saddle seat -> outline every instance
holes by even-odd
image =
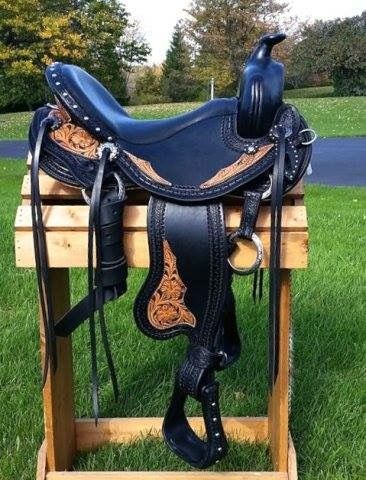
[[[71,113],[82,105],[88,119],[97,119],[101,131],[107,128],[116,138],[130,143],[144,145],[161,141],[190,126],[209,118],[225,115],[236,114],[237,110],[237,98],[212,100],[191,112],[165,119],[151,120],[140,120],[132,118],[103,85],[81,68],[73,65],[55,63],[47,69],[46,76],[59,100],[67,109]]]
[[[162,120],[138,120],[131,118],[105,87],[85,71],[77,66],[56,62],[47,68],[46,78],[53,93],[72,123],[80,126],[101,144],[106,143],[112,144],[116,151],[116,162],[125,176],[140,187],[163,197],[183,201],[201,201],[219,197],[255,180],[256,186],[263,185],[263,190],[267,189],[268,174],[275,160],[275,141],[269,130],[265,136],[253,138],[242,138],[237,132],[238,110],[238,97],[212,100],[192,112]],[[294,136],[298,133],[300,125],[299,115],[294,108],[283,104],[278,110],[273,124],[286,124]]]

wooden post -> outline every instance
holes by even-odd
[[[278,373],[276,381],[269,399],[269,409],[268,413],[269,429],[269,437],[273,466],[276,471],[286,472],[288,468],[289,417],[289,403],[288,399],[289,391],[289,337],[291,325],[291,270],[287,269],[282,269],[280,275],[280,287],[281,291],[279,327],[279,358]]]
[[[49,370],[43,392],[46,457],[48,471],[59,471],[71,469],[76,449],[74,413],[73,382],[72,351],[71,337],[67,338],[57,338],[57,354],[58,366],[55,374]],[[55,318],[60,318],[70,307],[69,289],[69,274],[68,269],[54,269],[50,269],[51,294]],[[42,318],[40,326],[41,338],[41,346],[42,366],[44,361],[45,341]]]

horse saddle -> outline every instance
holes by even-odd
[[[116,374],[108,341],[103,305],[121,296],[126,290],[127,266],[122,244],[123,232],[122,218],[127,196],[138,190],[146,192],[149,197],[147,220],[150,261],[147,277],[135,300],[134,315],[138,327],[145,334],[158,341],[184,333],[188,340],[187,353],[176,373],[173,392],[163,424],[164,438],[171,449],[193,467],[205,468],[219,461],[226,453],[228,447],[220,416],[218,383],[214,375],[237,360],[241,349],[235,314],[235,302],[231,284],[233,272],[243,275],[257,274],[263,255],[263,246],[254,231],[261,200],[271,200],[271,221],[269,337],[269,383],[271,388],[276,379],[278,364],[279,269],[280,265],[282,196],[301,179],[309,163],[314,136],[295,107],[282,103],[283,66],[271,58],[272,46],[283,40],[284,34],[264,36],[245,65],[238,97],[212,100],[192,112],[163,120],[134,120],[99,82],[79,67],[56,62],[46,69],[46,79],[57,103],[38,109],[30,127],[29,141],[33,158],[31,172],[31,201],[38,284],[46,334],[45,377],[49,367],[57,368],[55,337],[69,335],[88,318],[91,343],[93,402],[94,416],[98,418],[98,384],[96,350],[96,311],[114,390],[118,396]],[[88,294],[60,319],[54,319],[48,285],[47,248],[43,226],[38,174],[40,169],[60,181],[82,189],[84,199],[90,206],[88,248]],[[189,395],[201,403],[207,436],[201,439],[190,427],[185,412],[185,402]],[[242,238],[253,241],[257,251],[256,261],[248,269],[232,265],[231,256]],[[226,232],[223,200],[233,195],[242,206],[241,221],[235,231]]]

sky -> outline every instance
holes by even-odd
[[[131,14],[133,18],[139,22],[143,34],[152,49],[152,54],[148,60],[150,64],[155,63],[161,63],[164,59],[167,51],[174,26],[184,15],[184,9],[189,6],[191,0],[120,0]],[[300,20],[329,19],[340,17],[345,17],[357,15],[366,9],[366,0],[286,0],[291,8],[291,13],[297,15]]]

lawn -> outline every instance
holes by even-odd
[[[321,137],[366,136],[366,97],[342,97],[310,98],[310,93],[308,98],[298,98],[300,94],[305,96],[304,90],[295,90],[287,92],[287,95],[295,94],[296,98],[288,97],[286,101],[297,106],[308,121],[312,128],[314,128]],[[157,119],[186,112],[199,106],[199,103],[187,103],[169,104],[164,104],[128,107],[127,109],[132,116],[142,119],[149,118]],[[6,114],[0,114],[0,139],[26,139],[29,124],[32,115],[29,111],[20,113]],[[324,87],[327,91],[329,91],[329,87]],[[318,88],[317,94],[313,93],[314,96],[319,94]]]
[[[365,419],[362,403],[365,398],[365,282],[366,262],[365,255],[366,189],[307,186],[306,194],[310,226],[310,266],[308,270],[294,272],[293,311],[295,338],[294,359],[295,363],[291,426],[298,457],[300,480],[364,480],[366,454]],[[0,480],[29,480],[34,478],[36,453],[42,439],[42,419],[35,278],[34,270],[14,268],[13,225],[21,181],[25,168],[22,162],[0,161],[0,188],[3,200],[0,208],[1,242],[0,312],[1,324],[0,349],[0,424],[2,428],[0,439]],[[145,274],[145,270],[130,271],[128,295],[107,308],[112,343],[122,387],[122,400],[114,404],[106,370],[102,368],[101,404],[102,416],[143,416],[163,414],[170,394],[174,371],[184,351],[184,341],[154,342],[139,333],[133,322],[132,313],[133,298]],[[266,301],[254,306],[250,300],[250,281],[237,277],[234,287],[237,297],[237,310],[244,346],[242,357],[236,366],[220,375],[223,415],[260,415],[266,413]],[[95,454],[80,456],[77,465],[78,469],[185,469],[186,465],[169,453],[161,441],[148,439],[131,446],[106,448]],[[84,325],[74,336],[76,375],[76,407],[78,415],[90,415],[89,360],[87,329]],[[268,451],[262,446],[234,445],[225,461],[216,468],[225,469],[269,469]],[[72,271],[74,301],[85,293],[85,271]],[[198,413],[194,406],[190,406],[190,413]]]

